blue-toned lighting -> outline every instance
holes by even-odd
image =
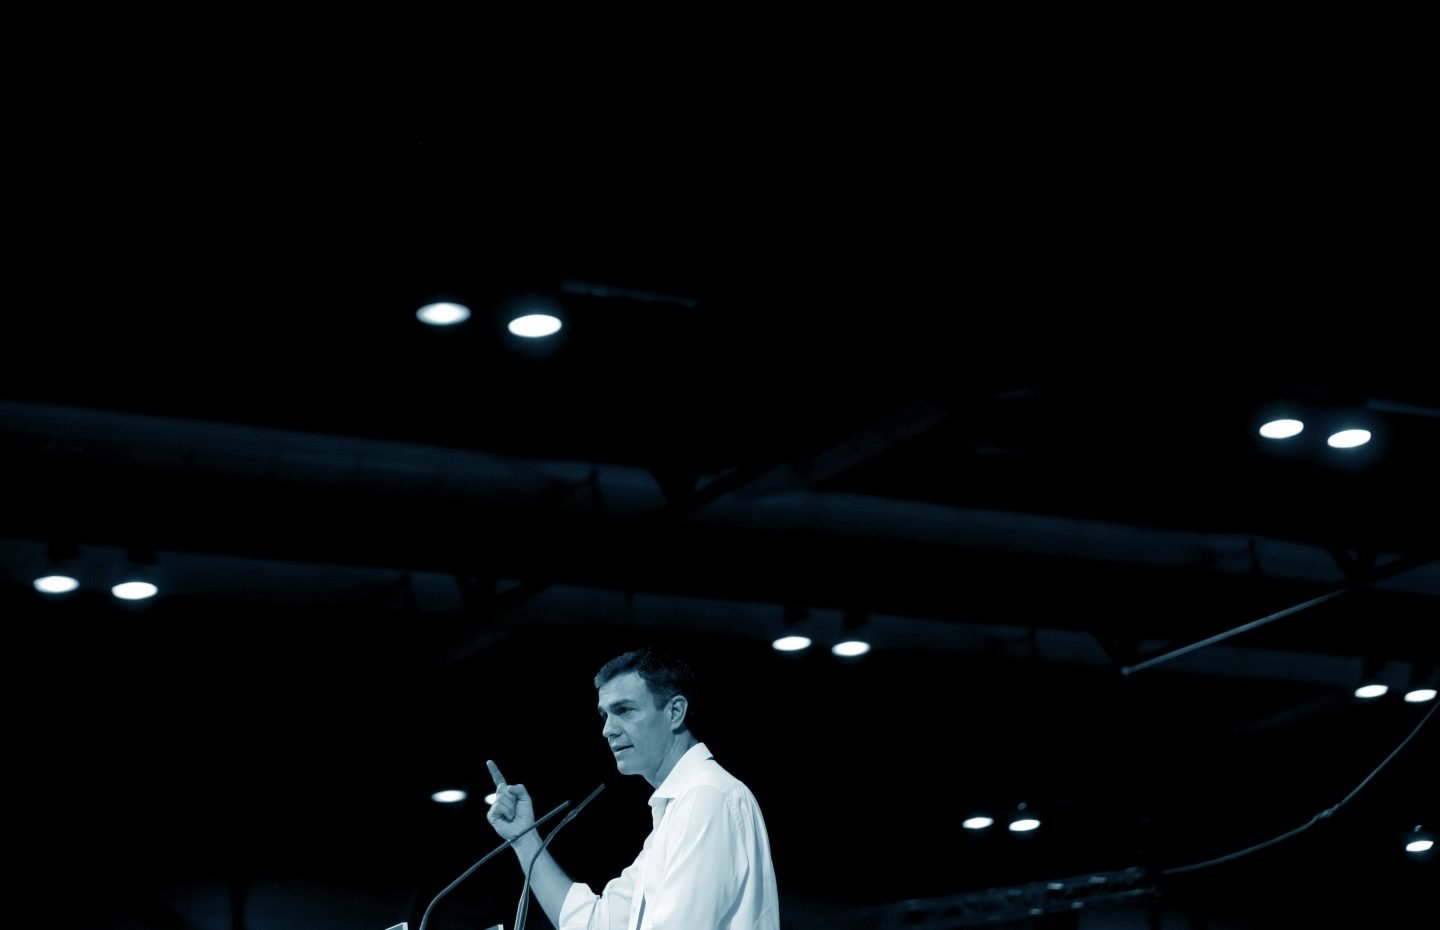
[[[1290,438],[1302,432],[1305,425],[1301,420],[1284,418],[1270,421],[1262,425],[1259,430],[1261,436],[1271,439],[1281,439]]]
[[[33,584],[36,590],[48,594],[62,594],[76,590],[79,586],[78,580],[72,577],[64,575],[48,575],[34,580]]]
[[[458,303],[450,302],[435,302],[421,307],[416,312],[417,318],[428,325],[437,326],[449,326],[461,323],[469,319],[471,312],[468,307]]]
[[[1354,448],[1368,443],[1371,438],[1371,431],[1364,429],[1345,429],[1337,432],[1328,437],[1327,443],[1330,447],[1339,449]]]
[[[114,585],[111,590],[115,597],[122,600],[143,600],[155,596],[158,592],[157,586],[149,582],[141,581],[129,581]]]
[[[508,325],[509,331],[514,335],[526,338],[541,338],[552,335],[560,330],[562,324],[558,317],[547,313],[531,313],[514,318]]]

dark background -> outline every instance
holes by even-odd
[[[495,845],[480,800],[491,758],[544,809],[607,787],[551,846],[574,875],[597,886],[630,860],[646,830],[648,785],[618,776],[599,736],[591,676],[615,652],[649,642],[686,654],[704,677],[703,736],[765,806],[788,926],[880,926],[915,902],[950,900],[908,926],[969,926],[961,912],[1035,883],[1140,868],[1136,897],[1092,907],[1139,907],[1161,920],[1263,927],[1337,915],[1397,927],[1430,901],[1435,866],[1404,858],[1399,836],[1435,819],[1433,706],[1349,697],[1368,661],[1401,678],[1436,661],[1440,419],[1428,257],[1422,250],[1424,153],[1398,100],[1327,92],[1292,96],[1280,119],[1260,96],[1215,87],[1155,98],[1055,90],[1030,110],[962,106],[950,122],[878,100],[612,119],[595,110],[468,129],[424,114],[343,155],[317,146],[158,144],[29,151],[15,187],[0,419],[8,488],[0,509],[0,609],[12,633],[15,807],[40,900],[58,924],[158,929],[416,926],[427,902]],[[429,927],[510,925],[521,876],[509,852],[443,898]],[[555,349],[525,348],[501,329],[502,313],[526,293],[556,300],[569,324]],[[114,604],[104,588],[129,555],[161,573],[168,587],[145,606]],[[82,590],[49,602],[29,588],[49,546],[76,552]],[[1026,805],[1046,818],[1035,836],[965,835],[965,815]],[[1306,412],[1312,427],[1280,451],[1259,444],[1254,426],[1278,403]],[[424,330],[413,309],[440,295],[466,301],[476,314],[453,331]],[[1376,441],[1345,456],[1321,444],[1327,420],[1363,419]],[[855,611],[876,649],[855,661],[828,655]],[[788,607],[816,644],[801,656],[772,653]],[[427,793],[457,783],[476,792],[468,804],[441,810]],[[1019,926],[1032,918],[1011,904],[991,912]]]

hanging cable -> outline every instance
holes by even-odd
[[[1318,813],[1303,825],[1271,839],[1242,850],[1202,862],[1159,870],[1159,875],[1170,875],[1192,871],[1230,861],[1279,843],[1303,832],[1319,821],[1329,817],[1356,796],[1414,737],[1436,712],[1433,706],[1425,716],[1386,758],[1349,793],[1340,802]]]

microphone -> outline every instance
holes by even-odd
[[[436,903],[491,858],[503,850],[513,845],[519,838],[552,818],[570,805],[568,799],[527,827],[488,853],[437,894],[431,901],[424,912],[419,925],[419,930],[425,930],[429,915]],[[388,930],[407,930],[407,925],[402,923]],[[591,799],[587,798],[581,807]],[[578,807],[571,815],[578,812]]]
[[[546,846],[559,830],[572,820],[605,788],[605,784],[601,783],[567,815],[545,839],[542,843],[542,849]]]
[[[518,906],[513,930],[523,930],[528,912],[530,882],[535,862],[560,830],[580,813],[604,788],[606,784],[602,782],[594,790],[563,818],[559,824],[544,839],[525,870],[525,879]]]

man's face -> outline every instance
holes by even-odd
[[[640,775],[658,786],[655,777],[666,760],[674,740],[669,711],[670,701],[657,710],[654,696],[636,672],[630,672],[615,677],[598,689],[599,712],[605,722],[601,732],[613,752],[619,773]]]

